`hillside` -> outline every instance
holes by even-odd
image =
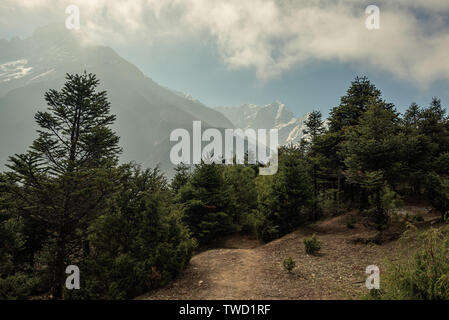
[[[34,139],[36,127],[33,116],[37,110],[45,109],[44,93],[50,89],[60,89],[65,81],[65,73],[94,73],[100,81],[101,89],[107,91],[113,114],[118,115],[114,127],[121,138],[120,142],[123,148],[122,162],[134,161],[150,168],[159,164],[163,170],[170,174],[172,167],[169,156],[170,148],[169,136],[172,130],[179,128],[191,129],[193,120],[202,120],[203,127],[232,128],[231,122],[220,113],[199,102],[160,85],[145,75],[135,66],[121,57],[111,48],[94,44],[86,44],[81,34],[74,34],[61,27],[47,26],[36,30],[31,38],[6,40],[0,41],[0,135],[0,167],[3,167],[10,155],[24,152]]]
[[[365,268],[370,265],[378,265],[383,271],[387,261],[394,261],[401,251],[401,246],[393,230],[388,231],[383,235],[393,235],[395,240],[375,244],[379,239],[379,234],[358,224],[352,230],[346,227],[346,214],[325,220],[318,223],[298,230],[268,244],[264,244],[246,236],[234,236],[223,241],[221,248],[204,251],[194,256],[189,266],[178,279],[166,287],[146,295],[142,295],[137,299],[173,299],[177,300],[186,299],[232,299],[278,300],[317,299],[359,299],[368,293],[365,284],[366,277]],[[424,229],[440,217],[432,213],[425,207],[406,206],[400,212],[408,212],[411,216],[420,215],[425,219],[420,224]],[[315,232],[323,247],[317,255],[309,255],[304,252],[303,240],[312,236]],[[288,274],[284,269],[281,262],[291,256],[297,264],[293,274]]]

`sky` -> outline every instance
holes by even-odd
[[[54,23],[64,23],[68,16],[66,9],[71,3],[80,9],[80,30],[88,42],[111,46],[123,57],[139,67],[145,74],[160,84],[189,94],[209,106],[237,106],[247,103],[263,105],[276,101],[284,102],[298,117],[316,108],[326,115],[338,102],[356,75],[366,75],[383,93],[385,99],[396,104],[399,111],[403,111],[413,102],[426,106],[434,95],[441,98],[445,107],[449,102],[449,1],[445,0],[374,0],[368,1],[340,0],[116,0],[0,0],[0,38],[28,37],[36,27]],[[364,23],[369,15],[364,11],[369,4],[380,8],[380,30],[368,30]]]

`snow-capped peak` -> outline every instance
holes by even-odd
[[[305,117],[301,118],[296,118],[292,112],[286,107],[286,105],[278,101],[273,102],[273,103],[261,106],[250,104],[246,104],[239,107],[217,107],[216,109],[226,116],[237,128],[270,129],[279,129],[279,143],[283,145],[292,143],[295,144],[299,142],[303,136],[304,122]]]

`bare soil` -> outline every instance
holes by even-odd
[[[346,225],[346,216],[338,216],[296,231],[268,244],[264,244],[247,236],[238,235],[223,241],[222,248],[207,250],[194,256],[188,268],[173,282],[165,287],[139,297],[136,299],[167,300],[179,300],[183,299],[202,300],[229,299],[260,300],[337,299],[359,299],[368,293],[364,283],[368,275],[365,272],[367,265],[377,265],[383,271],[388,262],[397,259],[400,249],[399,242],[388,237],[379,236],[378,232],[365,229],[361,224],[356,224],[354,229],[348,229]],[[317,255],[305,254],[303,240],[315,233],[321,243],[321,249]],[[421,223],[426,224],[435,220],[435,216],[425,208],[421,210],[414,208],[413,213],[418,213],[426,219]],[[296,267],[290,275],[283,267],[283,260],[291,256],[296,263]],[[379,245],[369,239],[383,239]],[[399,233],[396,229],[391,234]],[[382,234],[388,234],[388,230]]]

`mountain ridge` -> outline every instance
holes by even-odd
[[[122,58],[110,47],[83,43],[80,35],[54,27],[45,27],[35,31],[30,38],[0,41],[0,107],[2,114],[0,121],[0,161],[3,166],[11,154],[23,153],[36,137],[35,133],[34,114],[39,110],[45,109],[44,93],[50,89],[59,89],[64,85],[66,73],[94,73],[100,81],[99,90],[106,90],[111,104],[111,112],[118,116],[114,128],[120,137],[124,152],[121,160],[126,162],[133,161],[149,166],[159,165],[166,173],[173,168],[169,158],[170,143],[168,138],[172,130],[179,128],[191,129],[193,121],[198,120],[203,122],[204,127],[232,128],[233,124],[219,112],[206,106],[197,100],[187,98],[160,85],[142,73],[136,66]]]
[[[215,108],[231,121],[236,127],[244,129],[251,128],[256,129],[278,129],[279,137],[279,145],[298,144],[304,136],[303,131],[305,127],[304,121],[308,118],[308,114],[301,118],[296,118],[291,110],[286,107],[286,105],[278,101],[274,101],[273,103],[265,105],[245,104],[238,107],[224,107],[220,106]]]

